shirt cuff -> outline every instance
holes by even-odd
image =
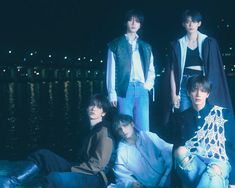
[[[110,92],[109,95],[109,100],[110,102],[117,101],[117,96],[116,92]]]
[[[153,84],[152,84],[148,82],[147,81],[144,85],[144,88],[150,91],[153,87]]]

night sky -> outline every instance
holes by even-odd
[[[222,18],[233,26],[232,28],[234,32],[235,15],[234,11],[233,0],[195,0],[191,1],[179,0],[166,0],[162,1],[156,0],[118,0],[114,1],[110,0],[21,0],[5,0],[5,2],[1,1],[0,10],[0,21],[1,25],[0,32],[0,47],[15,48],[37,48],[46,49],[57,48],[61,49],[74,50],[80,53],[92,53],[104,50],[108,41],[124,33],[123,20],[124,13],[131,8],[137,8],[142,10],[145,16],[143,37],[152,45],[154,49],[162,49],[170,41],[182,34],[182,28],[179,20],[181,12],[187,8],[194,8],[199,10],[204,16],[204,21],[202,29],[208,34],[223,39],[227,35],[216,32],[216,26]],[[234,35],[232,39],[234,43]]]

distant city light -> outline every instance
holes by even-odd
[[[230,47],[229,46],[229,50],[232,50],[234,48]]]
[[[50,58],[53,56],[50,54],[47,56]]]
[[[90,59],[90,63],[91,62],[94,60]]]
[[[82,59],[80,58],[76,59],[79,61]]]
[[[3,72],[6,72],[5,68],[4,70],[3,68]]]
[[[100,63],[103,63],[103,60],[100,60]]]
[[[225,26],[228,28],[231,26],[228,24]]]
[[[67,59],[67,56],[65,56],[64,59]]]
[[[83,57],[83,59],[86,59],[86,57]]]
[[[30,56],[33,56],[33,53],[30,53]]]
[[[67,70],[68,73],[70,73],[70,70]]]
[[[10,54],[13,52],[10,50],[7,52]]]

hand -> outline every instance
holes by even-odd
[[[117,101],[112,101],[110,102],[111,106],[116,107],[117,107]]]
[[[144,186],[137,182],[133,182],[131,187],[134,188],[144,188]]]
[[[235,185],[229,185],[229,188],[235,188]]]
[[[173,107],[178,109],[179,107],[180,109],[180,96],[179,95],[175,95],[175,97],[174,95],[172,100],[173,104]]]

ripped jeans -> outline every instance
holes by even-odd
[[[175,155],[175,160],[176,170],[182,182],[184,187],[191,188],[227,188],[229,183],[228,180],[231,167],[228,161],[224,161],[213,159],[209,159],[209,160],[206,164],[199,156],[195,155],[193,155],[189,152],[186,153],[182,155]]]

